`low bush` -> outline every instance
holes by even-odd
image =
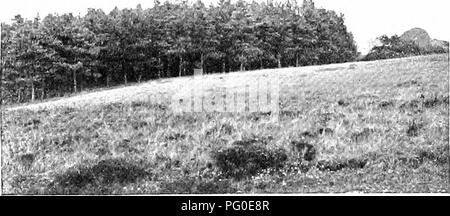
[[[124,159],[108,159],[102,160],[91,166],[82,166],[75,168],[71,168],[65,172],[55,176],[54,181],[48,185],[48,192],[52,194],[82,194],[86,192],[89,193],[98,193],[107,194],[111,193],[111,187],[115,185],[122,185],[136,182],[137,180],[151,176],[151,174],[143,163],[137,162],[129,162]]]
[[[248,141],[239,141],[229,148],[220,150],[214,153],[213,156],[216,165],[225,177],[230,177],[238,179],[257,174],[261,170],[269,168],[275,168],[282,167],[288,158],[284,149],[268,149],[259,142],[250,140]]]

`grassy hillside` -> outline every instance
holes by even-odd
[[[381,61],[271,70],[206,76],[199,78],[184,78],[156,81],[129,87],[85,94],[70,98],[5,110],[3,115],[2,170],[3,194],[95,194],[178,193],[273,193],[346,192],[449,192],[449,65],[448,54]],[[246,86],[233,86],[229,84],[254,82],[258,79],[270,79],[270,75],[278,75],[280,82],[280,106],[279,121],[271,121],[271,112],[238,113],[200,112],[175,113],[171,109],[171,96],[186,94],[186,87],[202,86],[206,96],[220,96],[218,89],[235,88],[243,94]]]

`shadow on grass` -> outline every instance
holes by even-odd
[[[238,180],[250,176],[257,174],[260,171],[269,168],[273,168],[282,167],[288,158],[288,157],[284,149],[277,149],[273,150],[265,147],[264,142],[257,140],[241,140],[235,142],[232,147],[215,152],[213,155],[216,165],[226,178],[231,177]]]
[[[129,183],[133,183],[141,179],[147,178],[152,175],[145,167],[144,163],[129,162],[124,159],[106,159],[99,162],[92,166],[84,166],[76,168],[72,168],[61,174],[59,174],[55,177],[53,182],[47,187],[47,192],[51,194],[108,194],[112,192],[113,188],[112,186],[128,184]]]

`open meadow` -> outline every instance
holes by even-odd
[[[156,80],[127,87],[88,93],[41,103],[3,108],[2,123],[2,193],[7,194],[162,194],[199,193],[203,194],[242,193],[344,193],[348,192],[379,193],[389,192],[450,193],[449,142],[449,55],[444,54],[378,61],[277,69]],[[273,120],[274,112],[173,112],[173,97],[188,94],[191,87],[201,97],[222,97],[223,89],[232,88],[240,95],[256,90],[245,85],[274,77],[279,80],[279,104],[278,120]]]

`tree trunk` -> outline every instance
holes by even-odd
[[[159,56],[158,61],[158,79],[162,78],[161,77],[161,71],[163,68],[161,66],[161,59]]]
[[[225,66],[225,61],[223,61],[222,66],[222,73],[223,73],[227,72],[224,70],[226,69]]]
[[[122,71],[124,75],[123,76],[125,86],[126,85],[127,85],[128,80],[127,79],[127,71],[125,69],[125,63],[123,60],[121,65],[122,67]]]
[[[242,61],[240,64],[240,71],[244,71],[245,69]],[[241,60],[243,57],[243,55],[241,55]]]
[[[299,57],[297,53],[296,56],[296,67],[299,67]]]
[[[260,59],[260,69],[263,69],[263,61],[264,60]]]
[[[182,68],[183,60],[183,58],[181,54],[180,56],[179,59],[180,57],[179,70],[179,77],[183,76],[182,75],[182,70],[183,66]]]
[[[77,85],[76,74],[76,70],[73,70],[73,87],[75,94],[77,91]]]
[[[106,78],[106,82],[108,89],[110,86],[110,81],[111,77],[109,76],[112,76],[108,73]]]
[[[281,68],[282,67],[281,62],[281,56],[279,53],[277,56],[278,68]]]
[[[42,89],[41,100],[44,100],[45,98],[45,88],[43,87]]]
[[[31,83],[31,101],[34,102],[35,98],[35,88],[33,80]]]
[[[167,66],[166,71],[166,76],[167,78],[171,77],[170,68],[170,57],[167,57],[167,63],[166,68]]]
[[[202,52],[201,54],[201,67],[204,74],[206,74],[206,71],[204,67],[204,56]]]
[[[18,98],[17,103],[20,103],[21,99],[21,88],[19,88],[18,91]]]
[[[43,78],[41,84],[42,85],[42,89],[41,100],[44,100],[45,98],[45,83]]]

